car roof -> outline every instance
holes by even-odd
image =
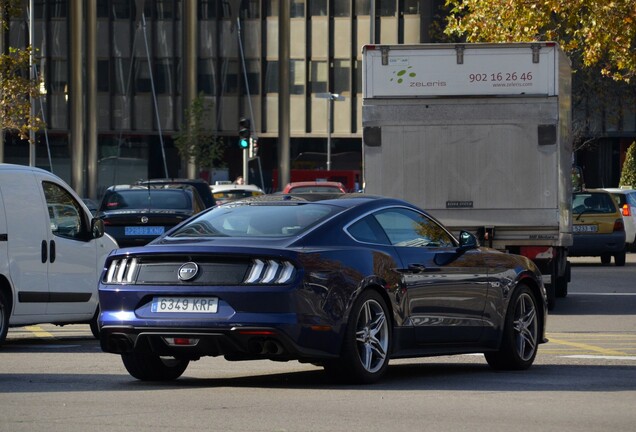
[[[259,191],[263,192],[261,188],[255,185],[251,184],[247,185],[231,184],[217,184],[209,186],[213,192],[217,192],[233,190],[240,190]]]
[[[334,186],[338,187],[340,186],[344,186],[341,182],[331,181],[301,181],[299,182],[292,182],[287,185],[288,187],[311,186]]]
[[[612,193],[621,193],[625,194],[632,193],[636,192],[636,190],[635,189],[627,188],[603,188],[599,190],[601,190],[606,191]],[[595,190],[593,189],[592,189],[590,190]]]

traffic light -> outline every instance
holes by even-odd
[[[251,132],[250,123],[250,119],[242,117],[239,121],[238,136],[239,134],[239,147],[242,149],[249,149],[250,145],[250,138]]]

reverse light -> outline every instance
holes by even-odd
[[[163,339],[166,343],[167,344],[171,346],[194,346],[198,343],[200,339],[196,338],[176,337],[163,337]]]

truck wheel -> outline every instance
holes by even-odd
[[[131,376],[143,381],[169,381],[174,380],[180,377],[186,369],[189,364],[189,360],[182,360],[169,357],[164,357],[151,353],[137,353],[133,352],[120,355],[125,367]]]
[[[568,291],[568,285],[567,278],[563,276],[557,278],[557,284],[556,288],[555,297],[559,298],[563,298],[567,297]]]
[[[533,363],[537,353],[539,338],[539,322],[536,298],[527,286],[520,285],[511,299],[506,316],[501,345],[498,351],[485,353],[485,358],[491,367],[498,370],[523,370],[529,368]]]
[[[626,262],[626,252],[624,249],[623,251],[618,253],[619,254],[614,255],[614,259],[616,267],[617,266],[624,266]]]
[[[8,330],[10,313],[11,309],[10,305],[4,292],[0,291],[0,347],[6,339],[6,337]]]
[[[611,255],[607,253],[605,253],[600,256],[601,262],[604,265],[609,265],[611,261]]]
[[[547,297],[547,302],[548,310],[553,310],[556,304],[556,288],[555,286],[557,282],[556,280],[555,283],[545,285]]]

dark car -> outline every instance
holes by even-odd
[[[120,247],[135,246],[142,246],[197,213],[203,210],[204,206],[196,192],[185,189],[150,189],[143,187],[110,187],[104,195],[96,217],[103,220],[106,233],[112,236],[118,243]]]
[[[143,180],[136,183],[139,185],[154,189],[165,188],[193,188],[199,195],[206,209],[216,205],[215,199],[210,189],[209,183],[202,179],[163,178],[165,179],[155,179]]]
[[[371,383],[383,377],[390,359],[447,354],[484,353],[488,364],[497,369],[521,370],[530,367],[544,338],[547,314],[545,290],[537,267],[525,257],[478,247],[475,235],[463,231],[457,240],[441,224],[425,212],[404,201],[358,194],[333,195],[329,200],[317,196],[266,195],[233,202],[205,211],[141,248],[120,249],[109,256],[99,285],[101,342],[103,351],[120,354],[129,373],[139,380],[169,380],[179,378],[190,362],[205,356],[223,356],[228,360],[267,359],[282,361],[295,360],[321,365],[334,378],[357,383]]]

